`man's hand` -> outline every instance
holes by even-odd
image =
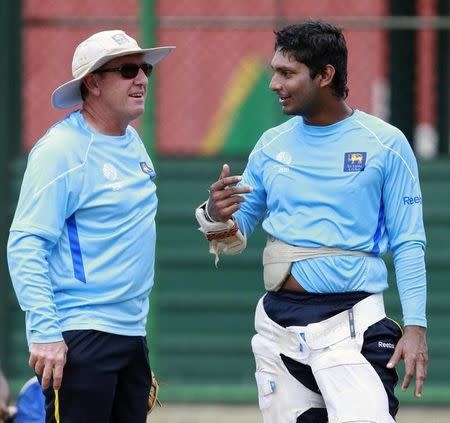
[[[60,342],[46,343],[32,343],[30,346],[30,352],[29,365],[37,374],[42,376],[42,380],[41,384],[44,389],[48,388],[52,379],[53,381],[53,389],[58,390],[61,386],[64,366],[66,362],[67,347],[64,341],[58,341]]]
[[[0,403],[0,423],[2,423],[7,420],[10,416],[10,414],[8,408],[5,404]]]
[[[9,399],[10,392],[9,391],[9,386],[6,379],[3,374],[1,370],[0,371],[0,423],[4,421],[5,419],[9,417],[8,403]]]
[[[239,194],[245,194],[251,192],[252,188],[249,186],[236,186],[234,185],[242,180],[242,176],[230,176],[230,169],[228,164],[224,164],[220,176],[218,180],[210,186],[207,213],[215,221],[226,222],[240,207],[240,203],[245,201],[244,197]]]
[[[0,423],[4,422],[6,419],[10,417],[9,410],[6,401],[5,401],[2,399],[0,399]]]
[[[403,357],[405,364],[405,375],[402,384],[402,390],[405,391],[409,386],[412,378],[415,377],[415,385],[414,396],[421,397],[424,381],[427,375],[428,363],[428,350],[426,340],[426,328],[418,326],[405,326],[403,336],[399,341],[392,356],[387,365],[388,368],[394,368]]]

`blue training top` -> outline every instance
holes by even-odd
[[[148,310],[148,296],[153,285],[155,248],[155,217],[157,202],[153,165],[136,131],[129,125],[124,136],[107,136],[89,128],[80,111],[75,111],[52,127],[30,152],[16,213],[11,227],[8,245],[8,261],[12,280],[21,308],[25,311],[28,343],[62,341],[61,331],[77,329],[92,329],[123,335],[144,336]]]
[[[325,293],[357,291],[380,292],[388,288],[386,267],[381,256],[389,250],[393,252],[396,275],[405,324],[425,326],[426,280],[424,259],[425,237],[422,214],[422,200],[415,157],[405,137],[400,130],[373,116],[357,110],[352,116],[329,126],[314,126],[305,123],[302,117],[297,116],[280,125],[265,132],[251,153],[240,185],[251,185],[253,189],[235,216],[242,232],[249,236],[263,216],[263,229],[269,234],[291,245],[314,248],[329,247],[373,253],[373,257],[344,255],[323,257],[299,261],[293,264],[292,274],[308,292]]]

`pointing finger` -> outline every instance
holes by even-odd
[[[219,178],[220,180],[224,178],[229,176],[230,174],[230,168],[228,164],[223,164],[222,170]]]

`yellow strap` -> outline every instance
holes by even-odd
[[[54,390],[55,397],[54,408],[54,415],[56,423],[60,423],[59,408],[59,392],[58,390]]]

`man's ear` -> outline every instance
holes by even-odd
[[[97,75],[91,73],[86,76],[83,80],[83,82],[87,90],[91,94],[95,96],[99,96],[100,94],[100,87],[99,87]]]
[[[316,77],[317,77],[319,82],[319,86],[322,87],[330,86],[332,83],[334,76],[336,72],[334,66],[330,65],[332,64],[327,64]]]

